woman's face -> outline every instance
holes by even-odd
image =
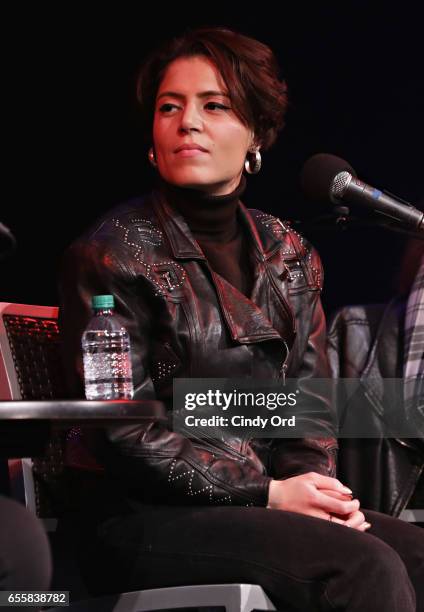
[[[178,186],[199,189],[214,195],[230,194],[239,184],[247,152],[254,144],[253,131],[242,123],[232,109],[227,87],[214,63],[207,58],[202,56],[175,59],[167,68],[157,94],[153,126],[153,142],[159,174],[168,182]]]

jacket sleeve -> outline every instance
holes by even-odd
[[[289,369],[288,377],[298,379],[298,386],[303,392],[301,401],[296,408],[303,418],[311,423],[311,427],[316,434],[300,439],[275,440],[272,455],[272,475],[279,480],[313,471],[329,476],[336,476],[337,441],[336,436],[336,419],[330,383],[330,372],[326,350],[326,322],[320,298],[323,275],[322,265],[317,251],[302,238],[303,249],[301,257],[303,268],[308,279],[309,288],[302,294],[298,293],[294,299],[303,300],[302,307],[297,307],[301,321],[297,321],[297,337],[295,342],[297,354],[297,367]],[[307,388],[309,379],[328,379],[328,383]]]
[[[125,425],[106,429],[107,442],[106,465],[108,471],[123,484],[126,491],[132,496],[150,502],[161,502],[169,504],[204,504],[254,505],[263,506],[267,504],[270,478],[261,473],[245,459],[220,455],[216,448],[209,450],[203,445],[198,445],[162,424],[150,422],[146,424]],[[73,397],[83,397],[83,371],[80,344],[81,335],[91,315],[91,296],[98,294],[114,294],[117,311],[129,333],[131,341],[135,399],[155,399],[155,390],[149,371],[151,337],[154,332],[153,309],[146,296],[142,282],[116,254],[119,249],[105,248],[101,241],[92,238],[75,244],[66,252],[60,286],[61,290],[60,322],[65,369],[69,388]]]

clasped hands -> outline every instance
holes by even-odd
[[[359,500],[352,498],[352,491],[335,478],[322,475],[314,472],[310,472],[299,476],[295,476],[284,480],[271,480],[267,508],[295,512],[331,521],[364,532],[372,526],[365,519],[364,515],[360,510]]]

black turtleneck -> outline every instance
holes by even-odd
[[[246,182],[243,176],[239,185],[231,194],[219,196],[210,195],[199,190],[177,187],[161,181],[160,189],[165,192],[169,204],[180,212],[205,255],[212,269],[247,296],[250,289],[250,268],[245,235],[237,214],[239,198],[245,190]]]

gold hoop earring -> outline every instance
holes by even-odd
[[[256,174],[260,171],[262,164],[262,160],[259,148],[258,148],[253,151],[248,153],[245,162],[245,169],[248,174]]]
[[[157,167],[157,163],[154,150],[153,147],[151,147],[148,152],[148,157],[149,161],[153,167]]]

